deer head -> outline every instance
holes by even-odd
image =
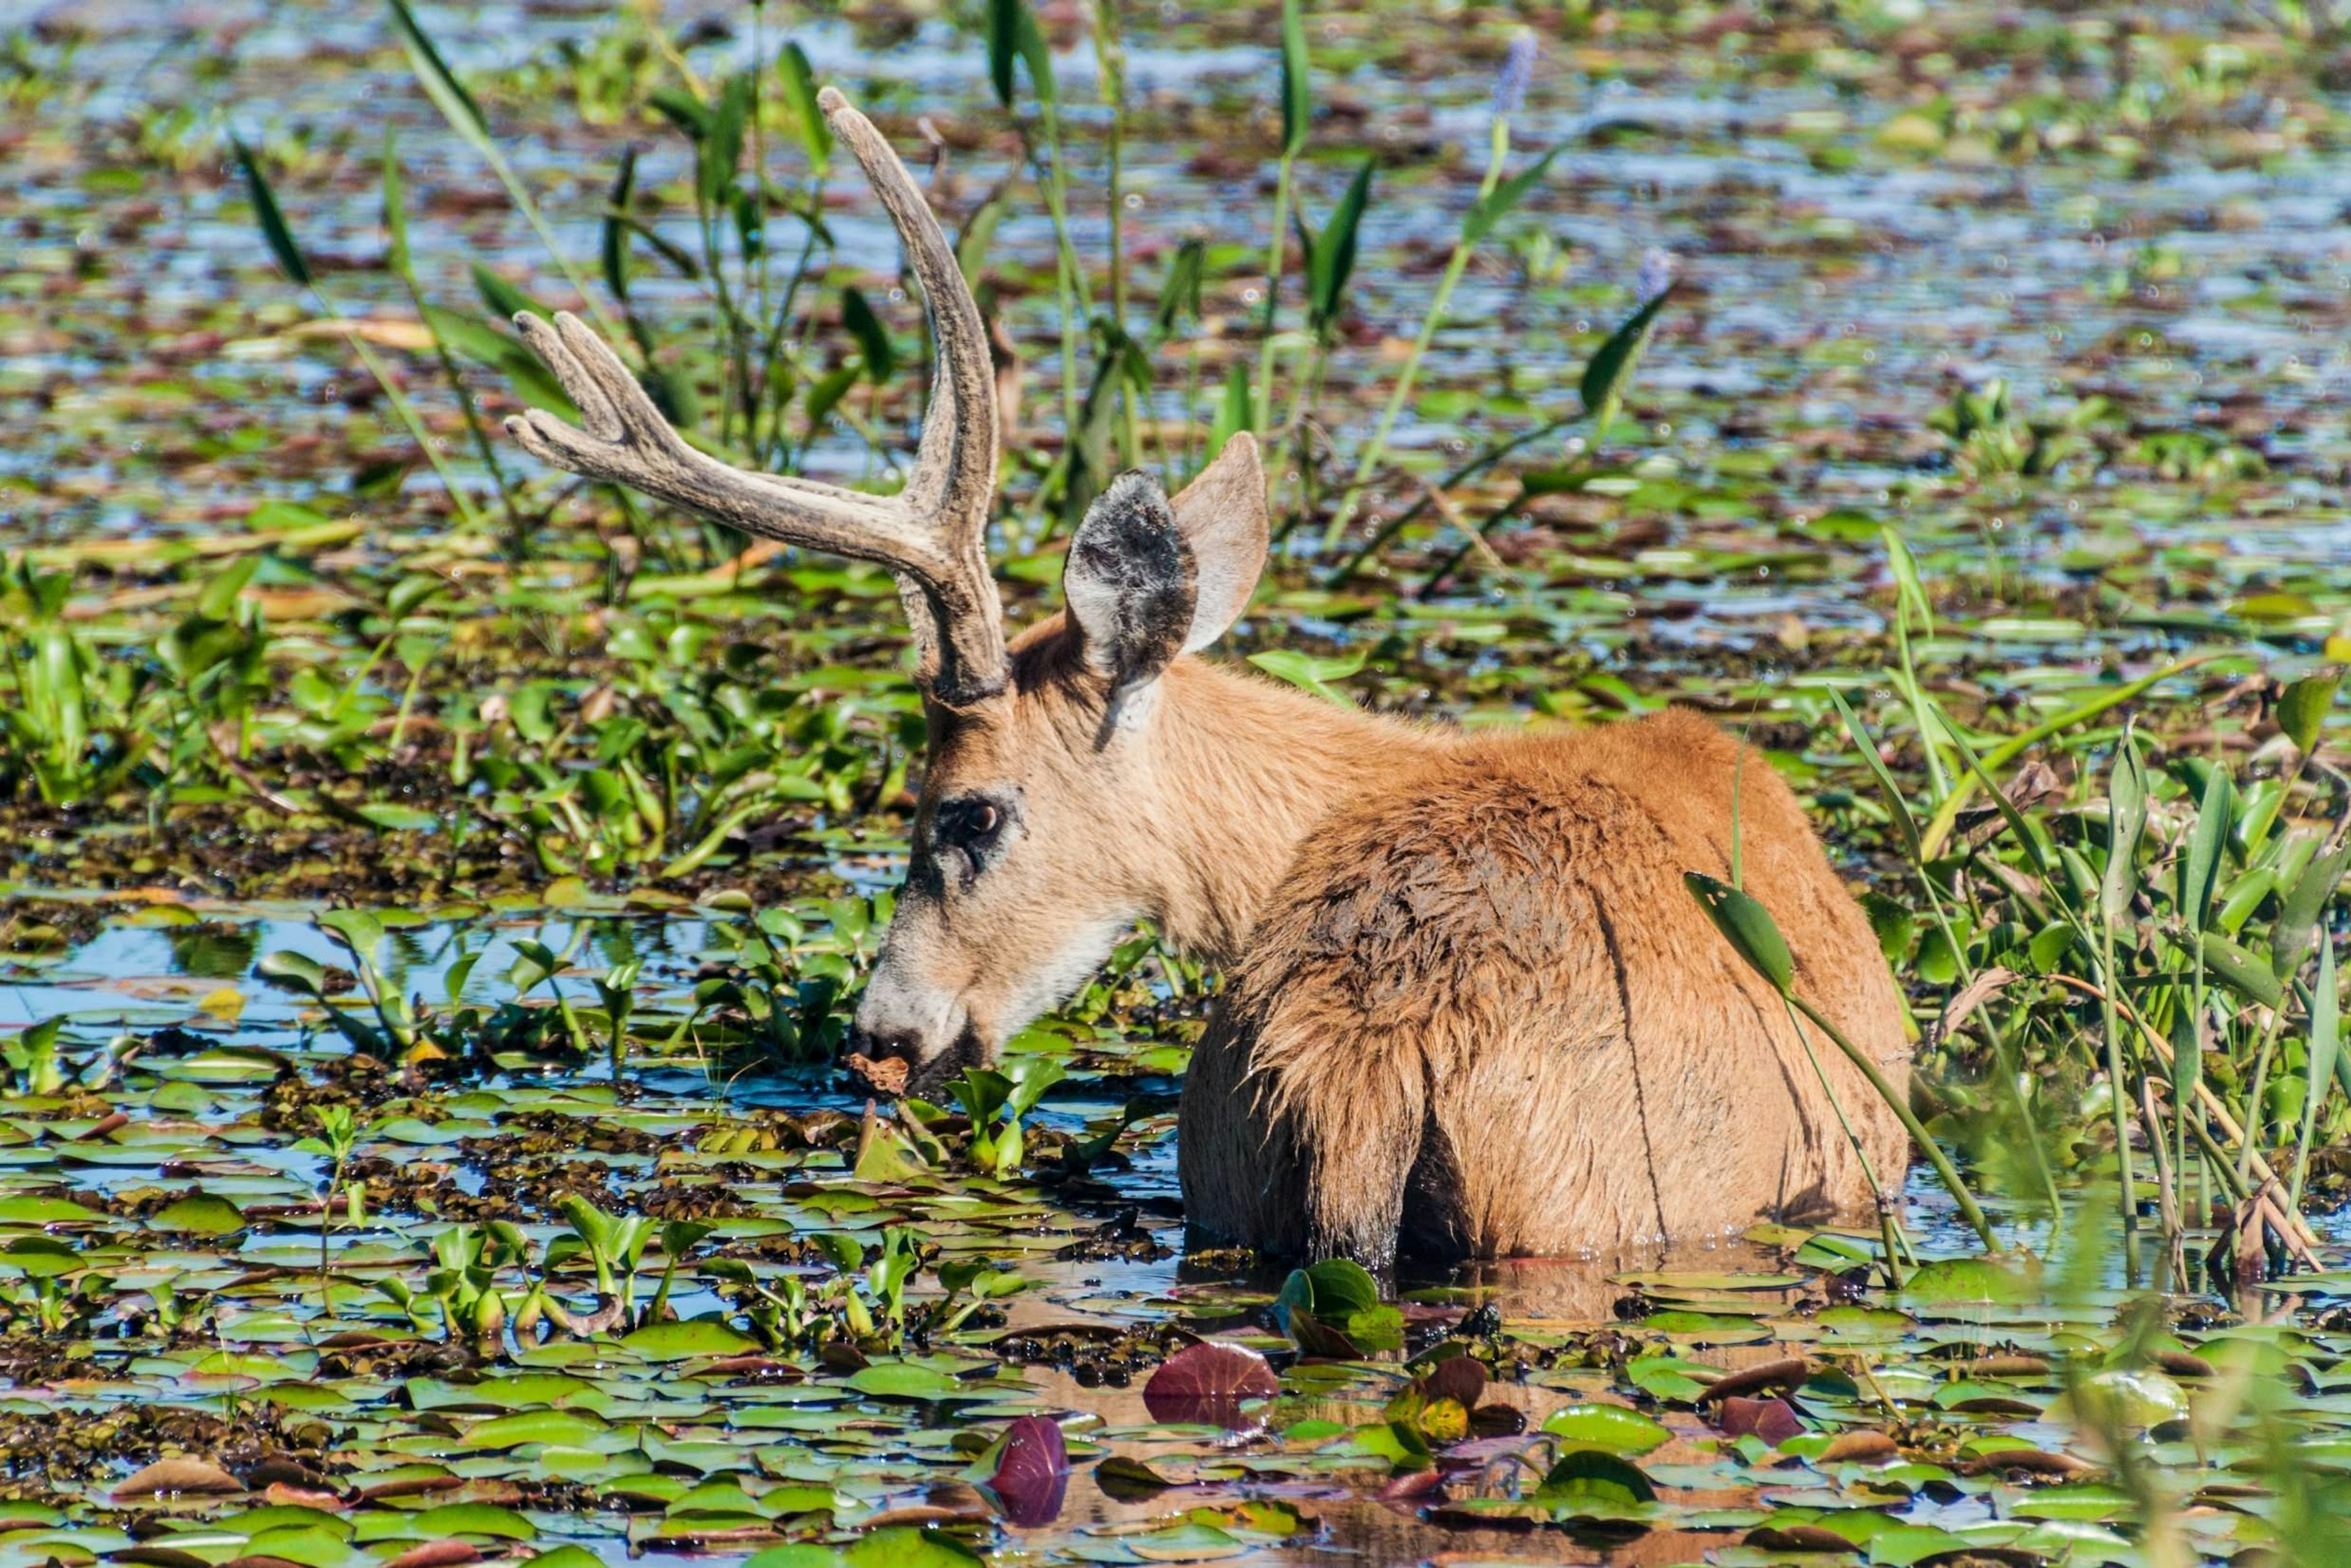
[[[1068,609],[1008,647],[985,545],[998,465],[993,371],[980,313],[929,206],[884,139],[838,91],[819,95],[834,134],[856,157],[898,230],[937,345],[936,371],[915,459],[901,494],[886,497],[734,468],[688,445],[603,342],[573,317],[518,317],[516,325],[579,407],[582,429],[538,410],[506,422],[510,434],[542,461],[595,479],[620,483],[773,539],[884,565],[895,574],[915,643],[928,726],[928,755],[907,875],[855,1023],[860,1051],[908,1061],[916,1084],[935,1083],[963,1061],[987,1061],[1005,1038],[1076,989],[1138,917],[1165,917],[1193,846],[1183,842],[1199,789],[1166,755],[1186,727],[1159,698],[1172,664],[1221,635],[1249,603],[1268,545],[1265,485],[1253,439],[1238,434],[1203,474],[1174,498],[1141,472],[1122,475],[1094,504],[1071,539],[1062,580]]]

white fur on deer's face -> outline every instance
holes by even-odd
[[[1076,992],[1138,919],[1154,914],[1165,879],[1167,793],[1186,786],[1165,767],[1155,687],[1171,661],[1219,637],[1247,605],[1267,548],[1263,482],[1253,442],[1242,435],[1173,501],[1144,474],[1121,475],[1094,504],[1071,541],[1063,580],[1069,612],[1024,636],[1011,652],[1011,681],[1002,694],[960,709],[930,705],[928,761],[906,880],[854,1023],[860,1054],[908,1061],[914,1083],[935,1085],[965,1065],[989,1062],[1007,1037]]]

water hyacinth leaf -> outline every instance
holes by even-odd
[[[2199,801],[2198,811],[2179,861],[2175,898],[2178,908],[2191,931],[2201,931],[2208,921],[2233,813],[2234,784],[2225,768],[2214,768],[2208,770]]]
[[[1293,158],[1303,150],[1311,128],[1312,106],[1310,60],[1300,0],[1283,0],[1280,21],[1280,87],[1282,126],[1281,154]]]
[[[2273,1009],[2282,1005],[2283,992],[2280,977],[2254,956],[2217,931],[2208,929],[2200,934],[2200,947],[2206,967],[2220,979],[2244,998]]]
[[[1791,991],[1793,978],[1793,962],[1789,948],[1768,910],[1754,897],[1698,872],[1684,873],[1685,885],[1725,938],[1755,972],[1785,996]]]
[[[2279,727],[2301,754],[2306,756],[2314,750],[2325,720],[2335,701],[2342,678],[2342,672],[2338,669],[2299,679],[2288,685],[2277,702],[2275,716]]]
[[[308,287],[313,284],[313,275],[287,223],[276,195],[253,152],[240,138],[233,135],[230,139],[233,153],[245,177],[256,220],[266,245],[281,271],[296,285]]]
[[[799,43],[788,41],[779,52],[777,67],[779,86],[813,175],[820,177],[829,170],[833,143],[831,130],[818,103],[818,87],[811,64]]]
[[[2270,931],[2273,971],[2283,977],[2297,971],[2310,949],[2321,915],[2351,866],[2351,840],[2314,856],[2283,897]]]
[[[2128,921],[2138,889],[2137,857],[2147,818],[2147,782],[2144,764],[2132,734],[2126,729],[2116,750],[2108,779],[2108,852],[2100,884],[2100,915],[2108,927],[2119,927]]]
[[[334,936],[363,961],[371,958],[384,939],[385,929],[381,921],[371,912],[354,909],[325,911],[318,918],[319,925]]]

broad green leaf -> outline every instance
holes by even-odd
[[[1792,954],[1768,910],[1754,897],[1698,872],[1684,873],[1685,885],[1716,926],[1747,964],[1784,996],[1791,990],[1793,977]]]

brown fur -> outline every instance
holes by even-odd
[[[938,715],[926,800],[1022,779],[1029,841],[953,918],[891,938],[959,966],[925,982],[963,993],[977,1036],[999,1040],[1035,1000],[1008,989],[1048,967],[1071,930],[1148,914],[1181,948],[1236,967],[1184,1092],[1179,1154],[1188,1218],[1204,1233],[1290,1253],[1559,1255],[1655,1238],[1734,1233],[1763,1218],[1852,1210],[1867,1197],[1860,1166],[1779,998],[1742,966],[1681,884],[1685,870],[1728,878],[1735,784],[1746,885],[1773,911],[1796,954],[1800,986],[1900,1084],[1907,1053],[1895,988],[1865,917],[1831,870],[1798,804],[1765,761],[1686,711],[1584,731],[1468,735],[1349,713],[1283,686],[1186,657],[1165,669],[1134,732],[1104,745],[1110,697],[1058,619],[1019,641],[1011,693],[977,715]],[[1809,1030],[1819,1061],[1882,1180],[1898,1184],[1907,1158],[1902,1127],[1835,1048]]]

